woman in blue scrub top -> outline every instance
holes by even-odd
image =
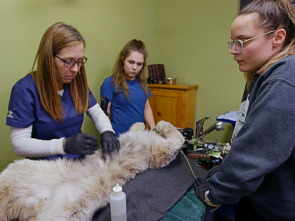
[[[147,85],[146,68],[146,62],[147,52],[144,44],[142,41],[134,39],[126,44],[121,51],[113,67],[112,76],[105,79],[105,80],[101,87],[101,97],[106,97],[109,101],[106,112],[111,115],[111,122],[114,130],[117,137],[121,134],[129,130],[132,125],[137,122],[146,122],[151,130],[155,127],[155,124],[153,114],[150,106],[149,99],[151,97],[151,93]]]
[[[11,94],[6,124],[11,127],[11,138],[13,150],[16,155],[33,159],[55,159],[59,158],[76,159],[83,158],[85,155],[94,153],[98,146],[98,139],[92,135],[82,133],[81,128],[84,118],[85,111],[92,120],[101,135],[101,146],[105,156],[114,151],[119,149],[119,142],[116,138],[110,122],[108,118],[101,109],[88,87],[85,68],[84,66],[87,60],[84,55],[85,41],[79,32],[73,27],[64,23],[59,22],[48,28],[42,37],[34,63],[32,72],[21,79],[14,85]]]

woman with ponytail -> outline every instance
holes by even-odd
[[[208,179],[196,178],[194,185],[196,194],[207,206],[217,207],[221,204],[237,204],[235,220],[295,220],[295,212],[294,208],[295,202],[295,142],[295,9],[289,0],[256,0],[251,2],[241,10],[233,22],[231,28],[231,40],[228,44],[230,51],[238,65],[241,72],[245,73],[247,83],[245,100],[241,106],[241,110],[233,136],[231,149],[218,170]]]

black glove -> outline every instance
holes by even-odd
[[[77,154],[86,155],[94,154],[95,150],[99,149],[98,148],[98,139],[95,137],[89,134],[86,134],[80,133],[72,137],[67,138],[65,142],[65,144],[64,151],[67,153]]]
[[[208,190],[209,193],[209,187],[207,182],[206,179],[199,177],[197,178],[196,178],[193,184],[193,185],[195,192],[196,195],[205,205],[215,209],[219,207],[219,205],[214,204],[209,200],[211,199],[207,198],[207,203],[205,199],[205,194]]]
[[[120,148],[120,144],[117,138],[116,138],[114,133],[110,131],[106,131],[101,134],[101,145],[104,155],[105,156],[110,154],[114,151],[116,150],[117,152]]]
[[[193,184],[193,185],[195,192],[196,196],[206,205],[205,200],[205,192],[209,190],[209,187],[207,182],[206,179],[199,177],[197,178],[196,178]]]

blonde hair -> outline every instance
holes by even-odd
[[[271,66],[280,60],[290,55],[295,54],[295,7],[291,4],[290,0],[256,0],[251,2],[240,11],[238,15],[243,15],[250,14],[254,13],[258,15],[258,21],[259,27],[265,30],[265,32],[278,29],[284,29],[286,32],[286,36],[283,48],[280,52],[273,57],[256,72],[258,73],[250,73],[252,72],[243,73],[247,81],[247,89],[249,90],[251,84],[253,80],[253,75],[257,74],[261,75]]]
[[[140,53],[144,55],[144,61],[142,69],[136,77],[138,80],[140,85],[144,91],[144,92],[147,98],[148,96],[147,82],[146,65],[146,59],[148,55],[145,46],[143,42],[139,40],[133,39],[126,44],[120,52],[114,64],[112,71],[113,79],[113,83],[115,86],[115,90],[118,91],[122,89],[123,93],[128,100],[129,100],[129,91],[128,86],[126,82],[126,74],[124,70],[124,63],[126,58],[130,55],[131,51],[135,51]]]
[[[81,43],[85,46],[85,41],[79,32],[73,27],[61,22],[59,22],[54,24],[46,30],[41,40],[32,68],[32,76],[37,86],[42,106],[48,114],[56,120],[61,122],[64,113],[58,93],[57,78],[53,59],[63,48]],[[79,113],[84,113],[88,108],[89,93],[88,92],[88,85],[84,66],[81,66],[78,74],[69,85],[70,91],[76,111]],[[33,70],[36,64],[38,70]]]

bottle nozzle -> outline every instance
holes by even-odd
[[[113,191],[116,192],[121,192],[122,191],[122,187],[118,184],[115,184],[117,185],[113,187]]]

